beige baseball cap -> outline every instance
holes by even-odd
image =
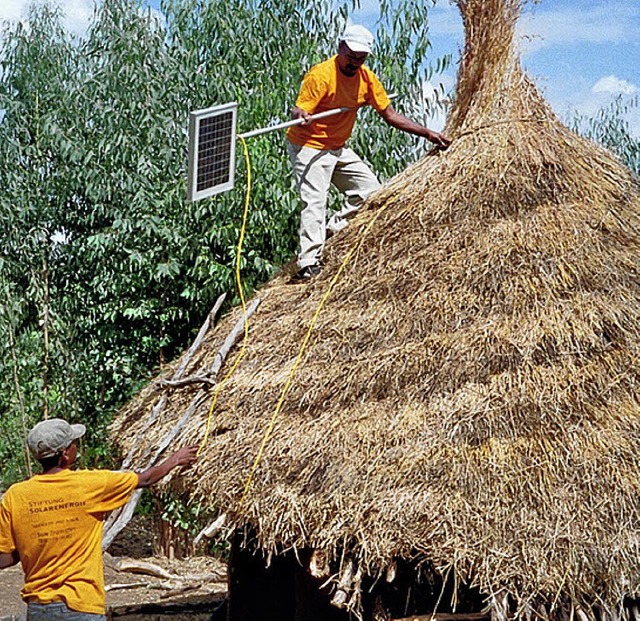
[[[29,433],[27,438],[27,442],[29,449],[36,460],[52,457],[56,455],[71,445],[73,441],[83,436],[87,430],[84,424],[70,424],[65,420],[58,418],[54,418],[42,421],[34,426]]]

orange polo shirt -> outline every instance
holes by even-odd
[[[76,611],[98,614],[105,613],[105,596],[101,545],[103,514],[126,504],[138,483],[138,475],[133,472],[117,472],[97,470],[63,471],[52,474],[42,474],[10,487],[4,495],[0,504],[0,552],[9,553],[18,550],[25,577],[25,584],[21,594],[24,600],[44,604],[63,600],[69,608]]]
[[[348,111],[315,121],[308,125],[299,125],[290,127],[287,132],[287,138],[294,144],[324,150],[331,150],[341,148],[351,135],[358,109],[364,105],[370,104],[380,113],[390,105],[389,97],[379,80],[371,70],[364,66],[360,67],[353,77],[346,76],[338,69],[337,56],[333,57],[311,68],[305,76],[295,105],[312,115],[331,109],[346,107],[353,109]]]

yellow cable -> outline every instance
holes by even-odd
[[[368,233],[377,220],[391,203],[387,202],[384,206],[379,209],[369,223],[362,234],[348,252],[338,270],[332,279],[316,310],[300,347],[298,355],[290,372],[266,431],[263,440],[253,464],[245,485],[243,493],[238,508],[242,508],[245,499],[255,473],[263,455],[266,445],[269,440],[275,424],[276,419],[281,409],[307,345],[313,329],[323,307],[342,273],[354,254],[360,249]]]
[[[390,204],[388,201],[383,207],[378,210],[356,242],[351,248],[343,260],[338,270],[332,279],[313,316],[293,366],[290,372],[266,431],[246,482],[240,502],[238,507],[242,507],[255,473],[264,453],[265,448],[271,436],[275,423],[292,383],[316,322],[335,285],[354,254],[359,250],[371,228]],[[204,436],[198,450],[199,456],[207,442],[216,403],[219,394],[235,371],[244,355],[248,338],[248,323],[246,309],[246,303],[242,286],[240,270],[241,254],[246,228],[251,192],[251,165],[246,141],[242,137],[238,136],[243,145],[247,171],[247,188],[241,229],[236,252],[235,276],[242,307],[244,322],[244,337],[240,351],[228,373],[216,388],[208,414],[206,423]]]
[[[216,387],[210,408],[208,413],[204,437],[197,452],[199,456],[207,442],[215,406],[220,392],[239,364],[244,354],[248,337],[248,323],[245,298],[242,286],[240,270],[241,254],[243,244],[250,201],[251,189],[251,168],[248,150],[245,140],[241,136],[237,136],[244,146],[244,153],[247,169],[247,190],[245,200],[241,229],[236,251],[235,273],[237,286],[241,302],[244,321],[244,336],[241,348],[231,368],[220,384]]]

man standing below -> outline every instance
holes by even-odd
[[[40,462],[43,472],[26,481],[11,486],[4,495],[0,504],[0,570],[21,562],[26,582],[20,594],[28,604],[27,621],[100,621],[105,619],[105,595],[102,556],[102,522],[104,514],[125,504],[135,489],[153,485],[177,467],[193,464],[196,459],[197,447],[185,447],[172,454],[162,463],[139,474],[129,471],[71,470],[77,456],[77,441],[86,431],[85,425],[69,423],[61,419],[50,419],[39,423],[30,431],[27,442],[32,455]]]
[[[293,279],[297,281],[305,281],[318,274],[327,231],[331,234],[345,228],[348,219],[358,211],[369,195],[381,186],[374,174],[356,153],[345,145],[352,132],[358,108],[370,104],[388,124],[403,131],[426,138],[442,149],[449,147],[450,140],[441,134],[412,121],[393,109],[388,96],[375,74],[363,65],[373,47],[373,36],[365,27],[354,25],[346,28],[340,39],[337,55],[311,68],[304,78],[292,115],[292,119],[305,118],[305,123],[291,127],[287,133],[289,154],[301,199],[299,270]],[[346,195],[345,206],[326,223],[326,205],[330,182]],[[308,121],[311,115],[342,107],[350,110],[316,121]]]

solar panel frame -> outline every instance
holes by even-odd
[[[236,139],[237,101],[191,112],[189,118],[189,144],[187,198],[191,203],[234,188]]]

